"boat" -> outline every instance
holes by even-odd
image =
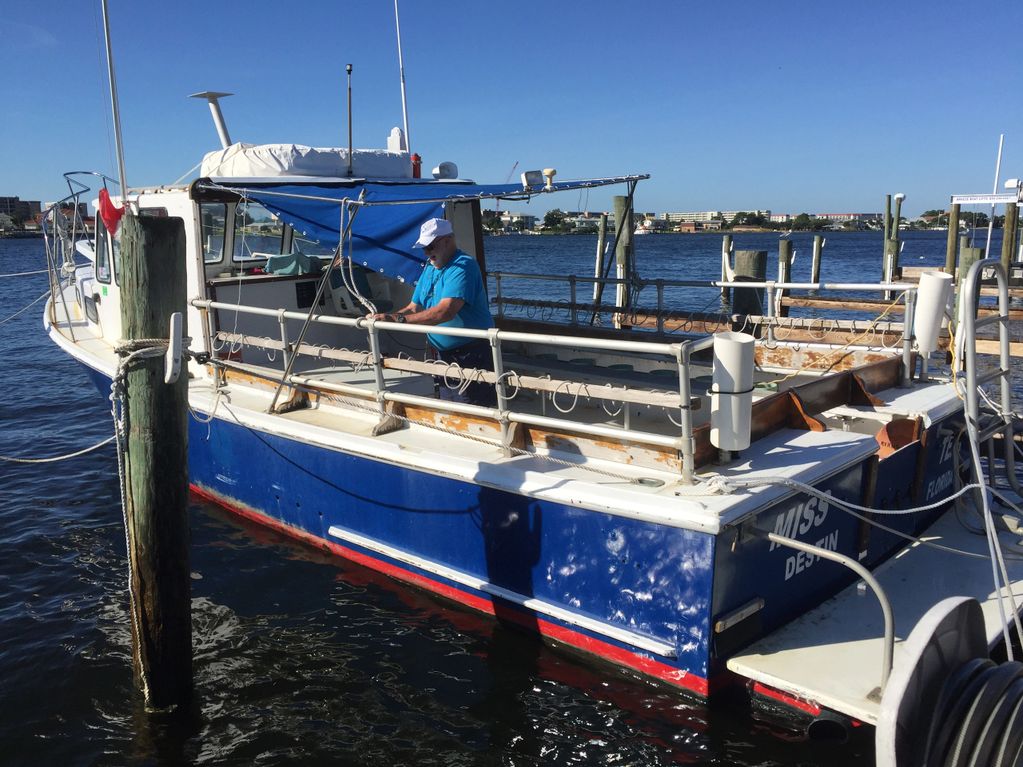
[[[971,480],[964,439],[968,405],[913,333],[941,321],[947,292],[925,305],[916,285],[813,286],[826,291],[900,291],[905,323],[892,339],[878,327],[819,323],[802,337],[776,313],[777,283],[732,283],[732,288],[759,292],[764,316],[697,315],[659,300],[646,310],[631,301],[639,270],[592,278],[559,273],[555,248],[541,273],[488,272],[480,205],[618,184],[630,203],[644,174],[555,183],[553,178],[485,186],[459,177],[456,166],[441,163],[434,178],[416,178],[402,143],[379,150],[316,149],[293,144],[227,145],[204,156],[198,178],[190,183],[114,190],[112,179],[94,173],[101,210],[127,206],[140,217],[179,218],[183,224],[187,294],[188,473],[192,492],[235,513],[408,584],[706,701],[738,680],[819,720],[833,711],[870,723],[870,705],[821,695],[756,666],[757,649],[798,624],[809,637],[812,614],[860,582],[862,573],[833,559],[877,572],[933,525],[948,522],[954,493]],[[94,237],[61,215],[95,192],[72,173],[72,193],[45,217],[53,291],[43,317],[51,340],[74,359],[105,397],[118,370],[121,317],[120,230],[98,218]],[[497,327],[489,330],[429,328],[434,333],[488,340],[493,351],[493,370],[466,370],[424,359],[425,327],[366,318],[408,302],[424,261],[412,246],[424,219],[450,220],[460,248],[477,261],[487,282]],[[437,399],[438,386],[461,387],[473,380],[495,387],[496,408]],[[869,667],[855,667],[869,699],[881,666],[881,636],[874,636]],[[956,584],[993,606],[990,582]],[[566,298],[545,302],[528,286],[559,285]],[[721,282],[658,282],[719,292]],[[530,306],[555,309],[548,320],[529,314]],[[591,303],[577,293],[580,285],[599,288]],[[921,568],[905,588],[938,572]]]

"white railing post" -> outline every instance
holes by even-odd
[[[508,401],[505,380],[500,334],[496,328],[491,328],[488,332],[488,338],[491,348],[495,378],[495,389],[497,401],[498,417],[501,433],[502,448],[506,456],[511,456],[511,431],[507,405]]]
[[[278,313],[277,317],[281,335],[284,366],[285,371],[292,369],[292,356],[294,352],[288,339],[287,324],[287,320],[285,314],[285,310],[281,309]]]
[[[375,396],[382,417],[386,415],[386,405],[384,396],[385,384],[383,370],[383,358],[380,350],[379,337],[379,333],[376,327],[376,321],[372,319],[367,320],[368,341],[373,361],[375,376]]]

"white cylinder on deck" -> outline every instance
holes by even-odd
[[[942,272],[925,272],[920,277],[915,312],[914,332],[919,351],[924,354],[928,354],[936,350],[938,338],[952,286],[952,275]]]
[[[733,332],[716,333],[714,339],[713,384],[711,392],[711,420],[710,441],[716,448],[733,451],[744,450],[750,446],[751,419],[755,338],[748,334]]]

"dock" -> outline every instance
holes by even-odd
[[[871,725],[876,725],[880,711],[884,624],[877,597],[861,580],[806,614],[752,645],[726,662],[729,669],[739,675]],[[946,514],[921,536],[922,540],[982,555],[976,559],[914,543],[872,572],[889,598],[895,619],[894,665],[898,666],[906,637],[930,606],[949,596],[971,596],[981,604],[989,647],[1003,638],[998,603],[994,593],[986,537],[968,532],[953,514]],[[1017,606],[1023,602],[1023,561],[1007,559],[1008,572]],[[1003,531],[999,536],[1007,552],[1019,543],[1019,537]]]

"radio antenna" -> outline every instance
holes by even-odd
[[[409,130],[409,126],[406,96],[406,86],[401,43],[399,14],[398,5],[398,0],[394,0],[399,66],[401,90],[404,133],[405,150],[410,151],[411,144]]]
[[[352,127],[352,94],[351,77],[353,68],[352,64],[346,64],[347,82],[347,96],[348,118],[348,149],[349,149],[347,174],[350,178],[353,174],[353,150]]]

